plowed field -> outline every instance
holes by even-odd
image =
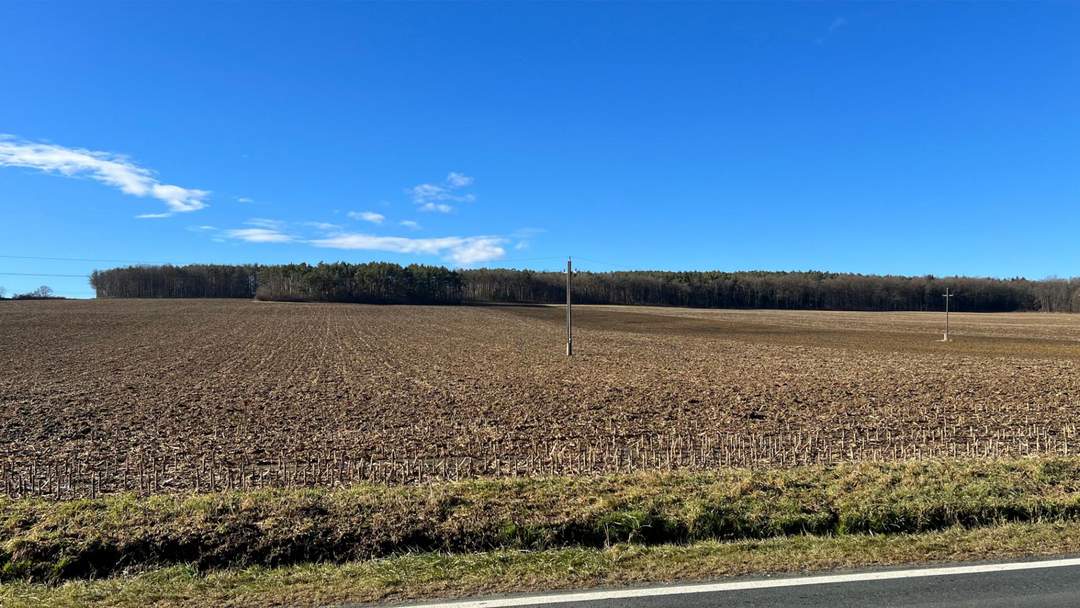
[[[575,357],[564,357],[563,309],[556,307],[415,307],[182,300],[0,302],[0,454],[7,493],[78,494],[128,488],[152,492],[191,487],[347,483],[363,478],[401,482],[437,477],[821,462],[847,460],[1076,452],[1070,442],[1080,406],[1080,316],[1027,313],[953,316],[954,342],[940,343],[941,314],[694,310],[657,308],[575,307]]]

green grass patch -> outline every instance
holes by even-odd
[[[14,583],[0,584],[0,604],[6,608],[57,607],[179,607],[183,606],[280,607],[322,606],[358,602],[393,602],[428,598],[706,579],[747,574],[804,572],[827,569],[1052,555],[1076,551],[1080,546],[1080,522],[1006,524],[973,530],[961,527],[919,534],[819,536],[797,536],[725,542],[703,541],[687,545],[657,545],[619,544],[603,548],[570,548],[529,551],[499,550],[467,554],[424,553],[342,564],[309,564],[267,568],[261,566],[203,572],[191,565],[179,565],[153,571],[98,580],[79,580],[56,584]]]
[[[271,567],[307,563],[345,563],[413,553],[460,553],[501,550],[534,552],[571,547],[597,549],[622,544],[649,545],[776,538],[795,535],[846,535],[918,533],[956,527],[981,527],[1010,522],[1072,521],[1080,516],[1080,458],[1041,458],[1004,461],[940,461],[704,473],[659,473],[580,478],[477,480],[406,487],[368,485],[339,490],[284,490],[141,498],[122,496],[59,503],[42,500],[0,501],[0,581],[62,581],[185,564],[201,572],[224,568]]]

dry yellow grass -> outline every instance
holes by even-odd
[[[1080,523],[1031,523],[970,530],[959,528],[925,534],[888,536],[800,537],[727,543],[705,542],[685,546],[671,545],[648,547],[620,545],[602,549],[569,549],[533,552],[502,551],[465,555],[423,554],[339,565],[330,564],[229,570],[201,574],[191,568],[179,566],[141,574],[89,581],[75,581],[56,586],[20,583],[0,584],[0,604],[8,608],[146,607],[168,608],[213,606],[302,608],[367,602],[384,603],[429,598],[664,582],[676,580],[714,580],[718,577],[902,564],[1056,555],[1080,550]]]

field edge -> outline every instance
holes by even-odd
[[[322,606],[361,603],[387,603],[429,599],[685,581],[708,581],[731,576],[801,573],[841,569],[1040,557],[1068,554],[1080,550],[1080,521],[1001,524],[977,529],[958,527],[918,534],[818,536],[806,535],[729,542],[705,541],[690,544],[643,546],[623,543],[604,548],[570,548],[539,551],[500,550],[467,554],[423,553],[341,564],[304,564],[275,568],[253,567],[201,573],[191,565],[181,565],[129,575],[59,584],[0,583],[0,604],[10,608],[107,606],[121,608],[149,605],[163,607],[223,605],[239,608],[250,606]]]
[[[194,495],[120,496],[62,502],[39,500],[0,500],[0,581],[53,581],[104,577],[130,571],[193,563],[201,572],[249,566],[273,567],[309,563],[341,563],[432,552],[464,554],[486,551],[594,550],[625,543],[641,546],[770,539],[805,535],[916,534],[959,526],[970,529],[1016,522],[1080,521],[1080,456],[989,461],[946,460],[690,473],[678,472],[572,478],[489,479],[407,486],[368,485],[334,490],[267,490]]]

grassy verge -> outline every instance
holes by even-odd
[[[60,503],[37,500],[0,502],[0,581],[60,581],[189,563],[202,572],[212,569],[368,560],[411,553],[458,553],[499,550],[598,549],[621,543],[644,545],[761,539],[797,535],[913,534],[959,526],[969,528],[1012,522],[1069,521],[1080,518],[1080,458],[1042,458],[1007,461],[955,461],[857,465],[701,474],[676,473],[567,479],[482,480],[411,487],[362,486],[338,491],[298,490],[141,498],[124,496]]]
[[[958,527],[919,534],[873,535],[862,534],[831,537],[802,536],[729,542],[705,541],[688,545],[642,545],[620,544],[605,548],[571,548],[529,552],[502,550],[462,555],[420,554],[343,564],[298,565],[275,568],[254,567],[200,573],[191,566],[177,566],[136,575],[50,585],[26,583],[0,584],[0,605],[11,608],[85,606],[317,606],[356,602],[375,602],[479,594],[709,578],[763,572],[800,572],[824,569],[939,561],[951,561],[1059,554],[1080,550],[1080,522],[1046,522],[993,526],[975,530]]]

